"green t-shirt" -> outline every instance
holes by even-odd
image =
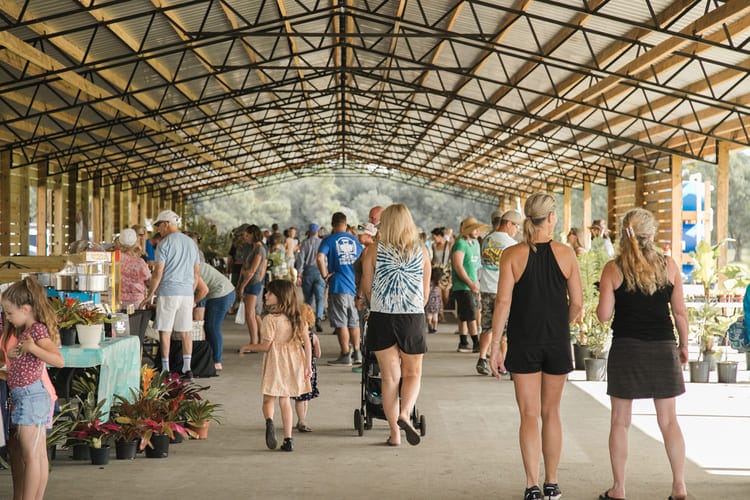
[[[454,253],[458,251],[463,252],[463,267],[467,275],[473,282],[477,282],[477,274],[480,264],[480,247],[479,242],[475,239],[469,241],[463,238],[459,238],[453,246],[451,252]],[[452,279],[452,290],[456,291],[461,290],[470,290],[469,286],[459,278],[452,265],[451,271]],[[452,257],[450,262],[453,262]]]

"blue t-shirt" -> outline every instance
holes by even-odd
[[[146,242],[146,250],[145,248],[147,258],[147,262],[151,262],[154,261],[155,255],[155,250],[152,243],[151,242],[147,237]]]
[[[339,232],[329,236],[322,241],[317,253],[326,255],[328,272],[332,275],[328,282],[329,288],[329,293],[338,294],[345,294],[356,295],[355,276],[353,265],[356,260],[362,252],[362,247],[358,240],[350,234],[345,232]]]
[[[155,261],[164,264],[163,274],[157,290],[157,296],[194,296],[195,266],[200,263],[197,243],[189,237],[180,232],[175,232],[162,239],[156,248]]]

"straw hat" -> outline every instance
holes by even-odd
[[[465,236],[477,229],[481,232],[485,232],[489,229],[489,225],[484,223],[480,223],[475,217],[469,217],[464,219],[461,223],[461,230],[460,235]]]

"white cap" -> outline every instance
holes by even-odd
[[[178,226],[181,224],[181,219],[174,211],[170,210],[165,210],[160,212],[156,219],[155,224],[162,222],[166,222],[174,224]]]
[[[128,247],[135,245],[137,240],[137,235],[136,231],[130,228],[127,228],[122,230],[119,236],[119,241],[121,245]]]

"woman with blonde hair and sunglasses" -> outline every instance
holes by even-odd
[[[570,344],[570,323],[580,320],[583,301],[581,279],[575,253],[571,247],[552,239],[557,220],[555,198],[542,192],[528,197],[524,207],[523,242],[504,249],[500,262],[500,273],[493,317],[492,351],[489,366],[497,379],[505,369],[511,372],[520,416],[519,440],[526,477],[524,500],[558,500],[562,495],[558,483],[558,468],[562,446],[562,426],[560,414],[560,402],[567,375],[573,368]],[[500,346],[503,330],[507,320],[507,355],[503,361]],[[540,489],[539,475],[540,460],[544,456],[545,481]],[[540,417],[542,424],[541,434],[539,427]]]
[[[685,448],[684,440],[676,415],[675,397],[686,391],[680,365],[688,362],[688,324],[682,289],[680,270],[672,258],[664,255],[655,247],[656,222],[651,212],[638,208],[629,211],[623,218],[618,256],[604,267],[600,283],[600,297],[596,314],[602,322],[612,319],[613,341],[608,358],[608,383],[607,392],[611,401],[611,421],[609,444],[613,481],[612,486],[599,496],[600,500],[625,499],[625,472],[628,449],[628,431],[631,421],[632,399],[653,398],[659,426],[672,471],[671,500],[686,499],[686,488],[684,478]],[[679,337],[679,346],[675,343],[674,325]],[[670,315],[670,305],[674,323]]]

